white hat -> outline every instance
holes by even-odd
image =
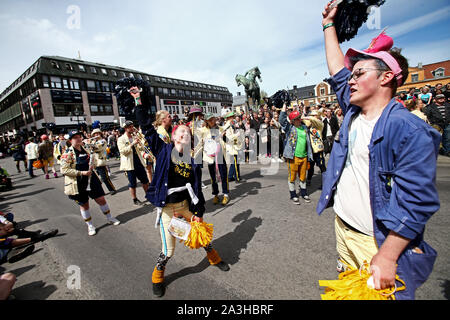
[[[232,112],[231,111],[229,108],[223,108],[221,112],[221,117],[224,117],[228,114]]]

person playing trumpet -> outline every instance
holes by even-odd
[[[88,227],[88,233],[91,237],[97,233],[92,221],[89,204],[89,198],[93,199],[98,205],[110,224],[117,225],[121,222],[110,215],[110,209],[104,197],[105,194],[102,188],[100,180],[97,175],[93,170],[93,166],[90,160],[90,154],[83,145],[83,134],[78,131],[72,131],[69,135],[69,140],[72,144],[61,157],[61,171],[64,175],[65,194],[69,196],[70,199],[75,201],[80,207],[81,214]]]
[[[146,163],[141,153],[137,148],[138,144],[142,143],[135,133],[136,131],[132,121],[126,121],[123,127],[125,132],[118,140],[118,146],[120,154],[120,170],[125,171],[129,181],[128,185],[134,205],[140,206],[144,203],[137,199],[136,193],[137,179],[140,181],[145,192],[147,192],[149,185],[149,180],[145,169]]]
[[[107,141],[103,138],[101,130],[97,128],[92,131],[93,149],[95,157],[95,167],[96,171],[107,188],[110,192],[111,196],[117,193],[116,189],[109,176],[108,168],[106,167],[107,163],[106,149],[107,147]]]

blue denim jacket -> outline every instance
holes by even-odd
[[[286,134],[286,137],[284,143],[284,149],[283,156],[284,158],[293,160],[294,159],[296,144],[297,146],[297,131],[295,127],[287,120],[287,113],[282,111],[280,114],[279,121],[282,128]],[[307,147],[308,160],[313,162],[313,156],[311,144],[310,139],[310,134],[309,129],[306,125],[302,125],[306,133],[307,137],[306,139]]]
[[[375,126],[369,146],[369,167],[370,197],[375,237],[380,248],[391,230],[406,238],[411,239],[411,243],[398,259],[397,275],[406,283],[406,290],[395,294],[397,299],[414,299],[416,289],[425,282],[431,273],[437,255],[436,251],[423,240],[425,226],[428,220],[440,207],[436,183],[436,165],[440,141],[440,136],[438,132],[419,118],[412,114],[393,98],[386,107]],[[347,81],[351,72],[344,68],[328,81],[333,88],[345,116],[340,131],[340,140],[334,143],[327,170],[323,175],[323,189],[316,210],[319,215],[328,207],[332,206],[334,194],[347,157],[349,126],[353,118],[360,113],[361,108],[350,104],[350,91]],[[425,253],[419,254],[412,251],[413,247],[418,247]]]

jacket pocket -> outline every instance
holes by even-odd
[[[437,252],[429,245],[423,240],[418,247],[423,253],[417,253],[411,248],[407,249],[405,254],[408,261],[412,277],[413,285],[417,288],[423,284],[428,278],[432,272],[437,255]]]
[[[378,174],[380,180],[379,183],[381,194],[385,200],[389,200],[394,182],[394,171],[389,171],[383,170],[379,167]]]

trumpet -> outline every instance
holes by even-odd
[[[151,162],[155,162],[157,160],[156,159],[151,150],[148,148],[147,143],[147,142],[144,135],[136,129],[135,130],[132,134],[133,138],[137,140],[138,142],[136,145],[136,147],[137,151],[142,152],[148,155]]]

